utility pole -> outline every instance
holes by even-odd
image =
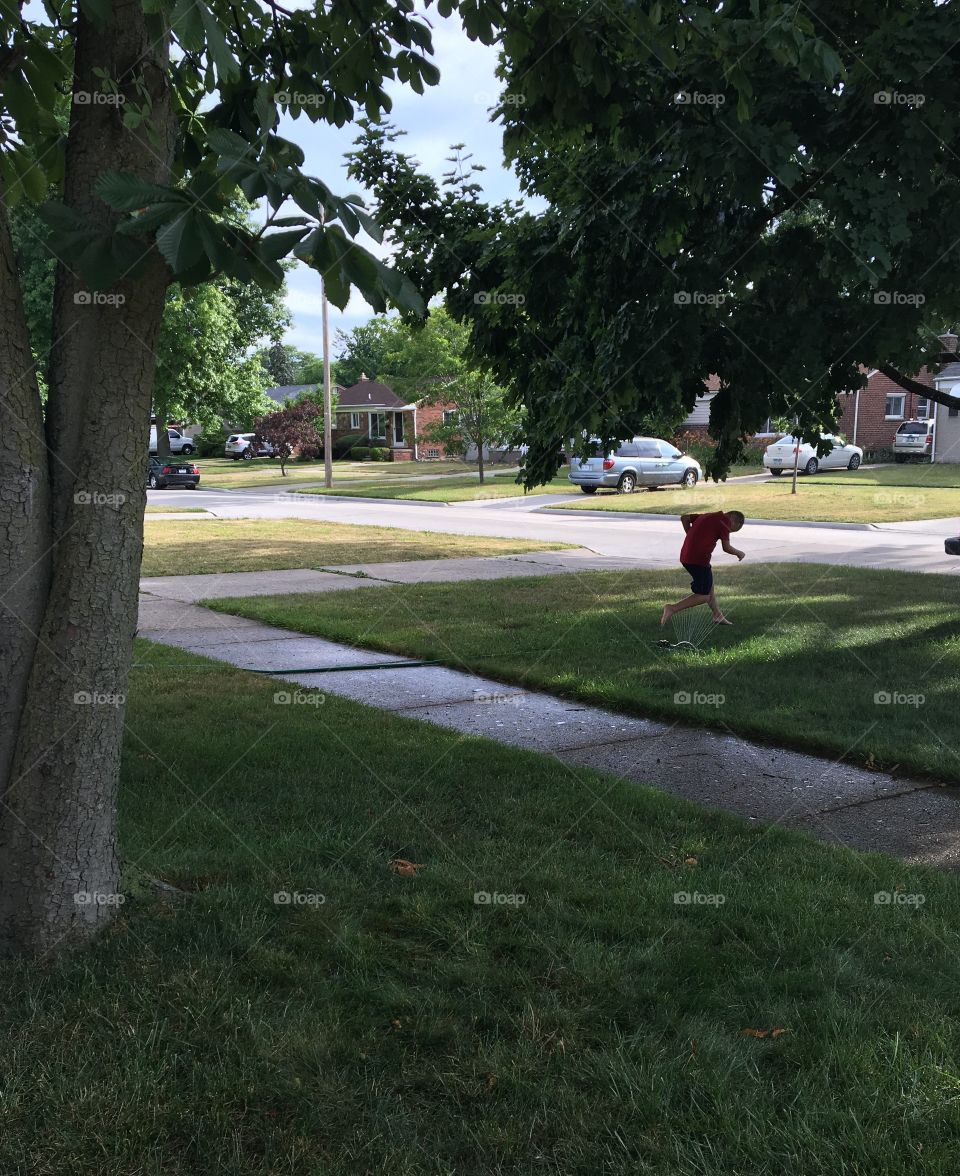
[[[332,395],[330,375],[328,318],[328,304],[325,289],[325,283],[322,283],[322,334],[324,445],[324,484],[327,489],[332,488]]]

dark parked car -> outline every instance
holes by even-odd
[[[174,458],[163,462],[158,457],[149,457],[147,467],[147,486],[152,489],[162,489],[177,486],[192,490],[196,489],[200,479],[200,469],[189,461],[179,461]]]

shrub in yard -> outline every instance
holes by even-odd
[[[364,439],[363,434],[348,434],[333,441],[332,452],[334,459],[343,459],[348,457],[356,446],[361,445]]]
[[[371,453],[370,447],[360,446],[354,446],[349,453],[349,459],[361,461],[368,460]]]
[[[388,448],[382,447],[374,447],[370,449],[370,458],[375,461],[390,461],[390,452]]]
[[[226,434],[222,432],[210,432],[197,435],[194,440],[197,456],[202,458],[223,457]]]
[[[753,437],[746,443],[744,452],[739,463],[743,465],[761,467],[764,453],[766,449],[773,439],[770,437]]]
[[[892,448],[882,447],[875,448],[865,448],[863,458],[863,463],[889,463],[894,461],[894,454]]]
[[[671,442],[684,453],[692,457],[705,466],[713,456],[716,446],[715,440],[707,434],[692,430],[687,430],[671,438]],[[744,453],[737,464],[761,467],[763,455],[772,438],[767,437],[751,437],[745,441]]]

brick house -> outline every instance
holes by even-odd
[[[446,454],[443,446],[437,443],[425,443],[418,439],[426,426],[442,419],[449,413],[456,413],[456,406],[452,403],[425,404],[422,398],[408,402],[398,395],[387,385],[362,376],[357,383],[339,391],[333,434],[334,442],[343,437],[360,435],[365,439],[357,444],[389,448],[391,461],[427,460],[444,458]]]
[[[837,430],[851,442],[867,450],[885,449],[892,446],[897,429],[904,420],[931,417],[934,403],[904,389],[887,377],[874,369],[865,372],[867,385],[859,391],[840,395],[837,399],[842,409]],[[935,373],[925,367],[913,378],[918,382],[933,388]]]
[[[939,426],[940,409],[935,403],[903,388],[875,369],[863,369],[867,384],[857,392],[841,394],[838,398],[840,417],[835,431],[866,450],[884,449],[891,447],[899,425],[905,420],[930,418],[936,414]],[[938,385],[950,366],[960,371],[957,335],[947,333],[939,337],[943,348],[939,365],[932,370],[925,367],[912,379],[931,388]],[[710,404],[720,385],[717,376],[710,376],[705,382],[705,391],[684,423],[683,428],[706,432],[709,422]],[[773,434],[770,421],[754,435],[761,437]],[[952,420],[948,413],[960,417],[958,410],[943,408],[944,420]]]

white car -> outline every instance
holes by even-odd
[[[824,439],[833,442],[833,447],[827,454],[818,457],[815,446],[809,442],[803,441],[791,435],[785,435],[768,446],[763,457],[763,465],[773,476],[779,476],[785,471],[792,471],[796,463],[799,472],[809,475],[828,469],[843,469],[856,470],[862,462],[863,449],[846,441],[841,435],[823,434]]]
[[[193,453],[195,448],[193,439],[183,434],[177,429],[172,427],[167,429],[170,453],[188,455]],[[148,454],[157,454],[157,435],[156,426],[151,426],[149,437]]]
[[[225,446],[225,457],[235,460],[252,460],[257,456],[265,456],[272,457],[275,453],[274,447],[267,441],[255,442],[256,433],[233,434],[228,437]]]

